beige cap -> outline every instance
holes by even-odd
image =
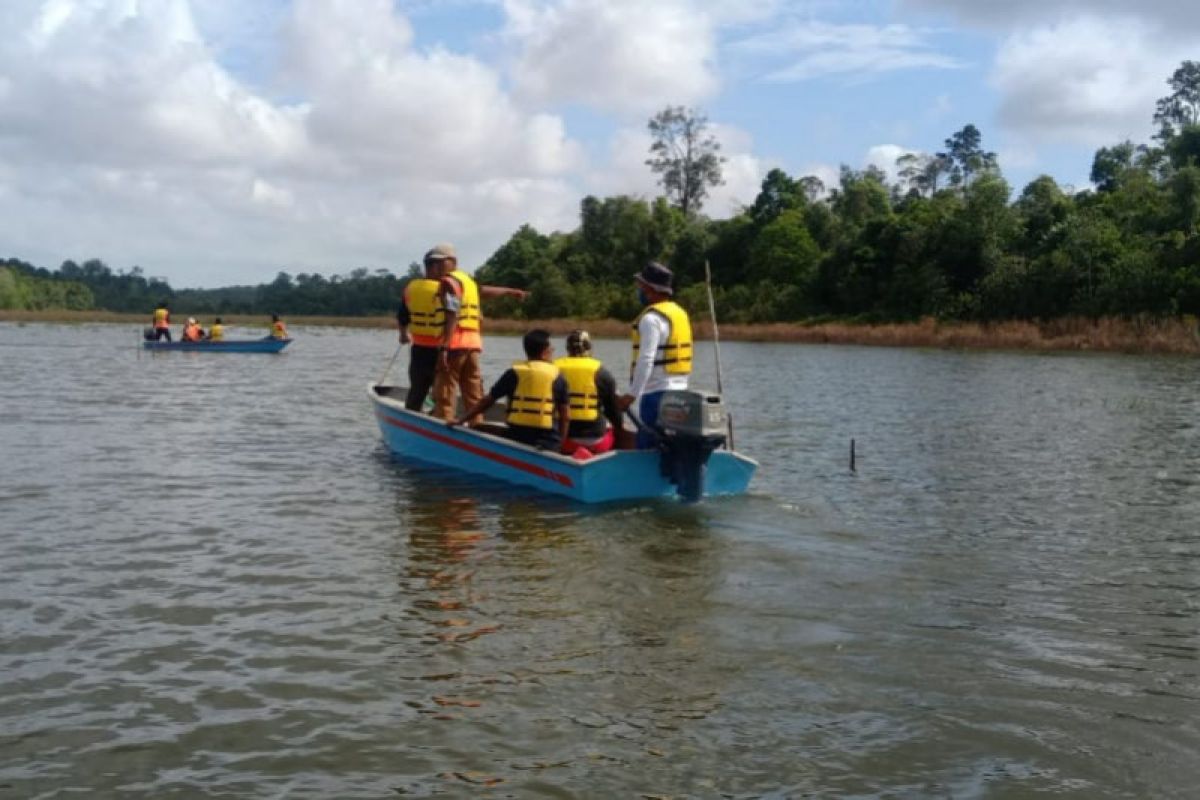
[[[187,322],[189,323],[187,324],[196,324],[196,319],[191,317],[189,317]]]
[[[434,260],[457,259],[455,247],[451,244],[447,243],[438,243],[424,255],[424,260]]]

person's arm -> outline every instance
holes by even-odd
[[[489,393],[475,403],[471,408],[466,410],[461,417],[447,422],[448,426],[453,427],[462,425],[469,419],[477,415],[481,415],[491,407],[496,401],[494,397]]]
[[[448,356],[446,350],[453,339],[453,334],[457,325],[457,321],[461,307],[461,286],[452,278],[448,276],[440,281],[438,293],[444,309],[444,322],[439,360],[440,366],[444,369],[448,362]]]
[[[629,407],[637,397],[641,395],[650,377],[657,355],[659,343],[666,335],[662,328],[664,321],[657,313],[647,313],[642,316],[638,326],[640,345],[633,375],[628,393],[620,398],[620,403],[623,410]]]
[[[401,344],[408,344],[411,340],[407,329],[411,323],[411,314],[408,309],[405,300],[402,298],[398,307],[396,315],[398,330],[399,328],[399,340]]]
[[[529,295],[528,291],[515,288],[490,285],[479,285],[479,289],[481,297],[491,297],[512,296],[517,298],[523,300]]]
[[[459,418],[450,421],[446,424],[451,427],[464,424],[467,420],[482,414],[492,406],[500,398],[514,393],[518,384],[518,376],[512,368],[506,370],[491,388],[489,392],[469,409],[465,410]]]
[[[568,455],[572,451],[568,448],[570,416],[570,391],[568,382],[561,375],[553,382],[553,396],[557,417],[557,423],[560,446],[560,452]]]
[[[606,368],[602,367],[596,373],[596,384],[599,401],[604,416],[614,429],[619,429],[621,425],[621,409],[619,405],[619,400],[616,390],[616,381],[612,374]]]

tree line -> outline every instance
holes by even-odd
[[[53,272],[16,259],[0,260],[0,309],[34,309],[106,310],[120,312],[149,313],[159,302],[168,301],[175,310],[190,314],[271,314],[360,316],[394,313],[404,283],[420,269],[411,264],[403,279],[386,270],[353,269],[348,275],[326,278],[319,274],[279,272],[271,283],[210,289],[173,289],[166,279],[147,277],[141,267],[115,271],[98,258],[79,263],[68,260]]]
[[[995,154],[983,148],[982,133],[970,123],[947,138],[940,152],[906,154],[897,161],[894,181],[878,168],[842,168],[836,185],[774,169],[764,178],[755,201],[729,220],[711,220],[697,213],[707,186],[720,181],[719,145],[706,135],[703,117],[677,107],[665,110],[649,123],[654,142],[648,164],[660,175],[666,197],[650,201],[630,197],[584,198],[578,228],[571,232],[545,234],[522,226],[479,270],[483,280],[532,290],[525,304],[508,303],[502,312],[530,317],[630,317],[635,311],[628,278],[646,259],[660,258],[675,270],[681,303],[693,311],[705,309],[704,265],[710,262],[719,317],[734,322],[776,322],[835,318],[898,322],[927,316],[966,320],[1200,314],[1200,64],[1185,61],[1167,82],[1173,92],[1158,102],[1153,118],[1159,129],[1152,143],[1121,142],[1096,151],[1091,170],[1092,189],[1075,191],[1042,174],[1013,197]],[[688,138],[686,148],[662,137]]]
[[[730,219],[712,220],[700,213],[709,188],[721,182],[720,146],[700,113],[680,107],[665,108],[648,123],[653,142],[647,164],[660,177],[664,196],[653,199],[625,196],[583,198],[574,231],[543,233],[528,225],[520,227],[475,273],[482,282],[528,289],[527,300],[487,300],[488,314],[518,318],[631,318],[638,311],[630,279],[648,259],[662,260],[675,271],[680,302],[696,313],[706,309],[705,265],[709,263],[719,318],[748,323],[830,319],[901,321],[927,317],[968,320],[1200,314],[1200,63],[1186,61],[1167,80],[1171,93],[1157,102],[1153,118],[1159,130],[1150,143],[1117,142],[1094,153],[1090,187],[1079,192],[1042,174],[1014,196],[996,158],[972,123],[951,134],[936,153],[907,153],[897,160],[894,179],[873,166],[859,171],[843,166],[835,185],[776,169],[767,174],[754,201]],[[174,291],[164,280],[147,278],[140,268],[115,273],[100,261],[66,262],[54,273],[14,260],[0,263],[0,307],[34,303],[88,304],[113,311],[146,311],[163,298],[185,313],[356,315],[391,314],[406,280],[420,271],[414,263],[402,277],[385,270],[357,269],[342,277],[280,272],[272,282],[260,285]]]

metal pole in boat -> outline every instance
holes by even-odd
[[[383,383],[400,353],[403,347],[403,343],[400,343],[392,356],[379,379],[376,383],[376,387],[383,385]]]
[[[723,396],[722,370],[719,337],[719,329],[716,314],[714,297],[711,284],[711,275],[709,261],[705,259],[705,276],[707,295],[713,332],[714,349],[716,365],[717,393]],[[734,451],[733,420],[731,411],[727,416],[727,420],[729,440],[729,449]]]

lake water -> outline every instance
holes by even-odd
[[[296,342],[283,355],[140,354],[135,326],[0,324],[0,798],[120,797],[337,798],[447,797],[1020,798],[1042,794],[1086,798],[1196,798],[1200,770],[1200,360],[1099,355],[1046,355],[725,343],[723,378],[740,450],[761,462],[749,496],[682,506],[668,501],[590,508],[391,460],[383,445],[365,392],[395,351],[393,332],[295,326]],[[484,374],[492,380],[518,354],[518,339],[490,337]],[[624,374],[628,344],[601,340],[597,353]],[[711,351],[703,345],[694,386],[714,384]],[[856,439],[857,472],[849,471],[849,440]]]

